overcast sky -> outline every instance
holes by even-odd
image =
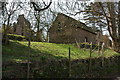
[[[60,2],[61,1],[63,3],[62,6],[63,4],[62,8],[63,6],[64,8],[64,3],[67,1],[70,2],[78,1],[80,2],[84,2],[86,1],[84,0],[52,0],[52,4],[51,4],[50,8],[58,12],[62,12],[61,10],[57,8],[57,2],[59,1]],[[71,16],[71,17],[77,19],[75,20],[79,20],[83,22],[85,21],[81,20],[83,16],[82,14],[74,16],[69,15],[69,14],[66,15],[70,16]],[[23,14],[27,15],[29,13],[24,10],[21,10],[17,12],[19,16],[20,15]],[[10,2],[13,1],[15,2],[20,1],[25,2],[29,2],[31,1],[29,0],[6,0],[6,1]],[[24,6],[28,9],[26,10],[30,10],[30,7],[28,5]],[[86,0],[88,3],[93,2],[95,1],[93,0],[89,0],[91,1],[87,0]],[[49,4],[50,0],[44,0],[42,1],[44,1]],[[32,1],[34,1],[41,2],[42,0],[30,0]],[[108,32],[104,32],[104,34],[108,34]],[[12,21],[15,22],[17,20]],[[98,1],[99,1],[100,0],[98,0]],[[105,1],[107,0],[104,0]],[[111,0],[108,0],[109,1]],[[112,0],[113,1],[115,0]],[[117,1],[119,0],[116,0]],[[8,7],[9,7],[9,6],[8,5]],[[63,13],[64,13],[65,12],[63,12]],[[25,17],[26,17],[26,16],[25,15]],[[4,0],[4,1],[5,1],[5,0]],[[102,1],[103,1],[103,0],[102,0]]]

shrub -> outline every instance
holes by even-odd
[[[10,38],[9,39],[13,40],[17,40],[20,41],[25,40],[25,36],[18,35],[14,34],[8,34],[6,35]]]

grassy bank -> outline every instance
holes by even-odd
[[[83,49],[79,49],[73,44],[60,44],[41,42],[31,42],[30,53],[31,59],[30,57],[31,63],[31,77],[68,77],[68,49],[70,46],[71,50],[71,57],[72,61],[74,61],[80,59],[85,59],[89,58],[89,49],[85,50]],[[28,42],[18,41],[10,41],[10,45],[4,46],[3,44],[2,49],[3,56],[2,54],[3,64],[3,76],[6,77],[26,77],[26,75],[27,65],[25,64],[27,61],[28,54],[29,48],[26,46],[28,46]],[[86,74],[88,73],[88,63],[80,63],[79,61],[77,62],[72,62],[71,71],[72,77],[86,77],[90,74]],[[105,66],[105,68],[102,68],[98,65],[97,65],[94,67],[92,67],[93,69],[92,73],[91,73],[93,77],[96,76],[101,76],[109,74],[107,73],[112,73],[118,71],[118,66],[120,65],[114,64],[114,68],[113,65]],[[104,57],[118,56],[120,54],[108,49],[106,49],[104,53]],[[98,54],[96,50],[95,52],[92,53],[92,58],[96,58],[102,56]],[[53,73],[55,74],[50,74]]]
[[[89,50],[87,49],[88,50],[79,49],[73,44],[57,44],[53,43],[37,42],[31,42],[30,53],[30,55],[36,56],[39,55],[43,55],[39,57],[50,58],[60,58],[58,57],[68,58],[68,49],[70,46],[71,50],[71,59],[79,59],[83,58],[81,59],[89,58]],[[3,53],[3,58],[9,57],[7,59],[3,59],[5,60],[9,59],[8,62],[10,59],[10,58],[15,60],[16,59],[17,61],[17,58],[19,62],[20,59],[25,59],[28,54],[29,47],[28,49],[27,45],[28,47],[28,42],[16,41],[12,41],[11,40],[10,45],[6,46],[3,45],[2,47]],[[113,51],[108,49],[106,49],[104,53],[104,57],[109,57],[115,55],[119,55],[119,53]],[[98,57],[102,56],[98,54],[97,51],[93,52],[92,55],[93,59],[94,57]]]

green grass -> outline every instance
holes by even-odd
[[[89,58],[90,52],[90,50],[89,49],[85,50],[77,48],[74,44],[57,44],[53,43],[39,42],[31,42],[30,53],[30,55],[36,56],[34,55],[42,55],[37,58],[41,58],[39,57],[43,58],[41,59],[46,58],[54,59],[59,58],[57,59],[62,58],[68,58],[69,46],[71,49],[71,59],[79,59],[83,58],[81,59]],[[2,47],[3,57],[4,61],[8,60],[8,61],[12,60],[21,61],[20,59],[24,59],[23,60],[27,58],[29,50],[28,46],[28,42],[22,41],[10,41],[10,45],[6,46],[3,45]],[[106,49],[104,53],[104,57],[109,57],[115,55],[119,55],[119,53],[113,51],[108,49]],[[101,55],[98,54],[96,50],[95,52],[92,53],[92,58],[96,57],[100,57]],[[36,57],[35,59],[37,59]],[[7,59],[4,59],[5,58]]]
[[[28,57],[29,51],[30,48],[31,62],[32,62],[31,67],[31,73],[33,77],[67,77],[68,75],[68,60],[69,46],[71,50],[71,58],[72,60],[79,59],[84,59],[89,58],[90,52],[90,50],[89,49],[83,50],[85,49],[80,49],[75,46],[75,44],[57,44],[53,43],[39,42],[31,42],[31,45],[29,49],[28,46],[28,42],[24,41],[15,41],[11,40],[10,43],[10,45],[4,46],[3,44],[2,49],[3,69],[3,76],[6,77],[6,76],[8,77],[13,75],[17,77],[25,77],[26,73],[27,65],[25,65],[23,66],[20,62],[26,61]],[[73,77],[84,77],[88,75],[88,64],[81,63],[77,62],[79,63],[73,63],[73,65],[71,67],[71,73]],[[109,72],[112,73],[116,71],[117,71],[118,66],[117,64],[115,65],[111,65],[110,67],[102,68],[98,65],[94,68],[95,67],[91,67],[93,68],[92,74],[95,76],[103,76],[108,74]],[[120,55],[119,53],[112,51],[114,50],[106,49],[104,53],[104,57],[109,57],[117,55]],[[100,57],[102,55],[98,55],[97,51],[96,51],[92,53],[92,58]],[[37,62],[39,65],[40,66],[36,66]],[[22,74],[18,74],[21,73],[22,71]],[[53,73],[55,74],[50,74]]]

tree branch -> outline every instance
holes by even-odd
[[[113,38],[113,36],[110,29],[111,26],[109,24],[109,19],[106,17],[107,22],[108,26],[108,30],[111,37]],[[105,11],[101,3],[99,1],[99,5],[100,5],[102,10],[104,14],[105,15],[106,15]]]
[[[41,9],[35,2],[31,2],[31,5],[32,3],[35,10],[36,11],[40,11],[38,12],[45,10],[49,8],[52,2],[52,0],[51,0],[49,4],[49,5],[44,8]]]
[[[102,16],[104,16],[110,19],[111,17],[108,16],[99,12],[95,11],[86,10],[86,11],[75,12],[77,13],[75,14],[74,15],[74,16],[80,13],[85,12],[94,12]]]

